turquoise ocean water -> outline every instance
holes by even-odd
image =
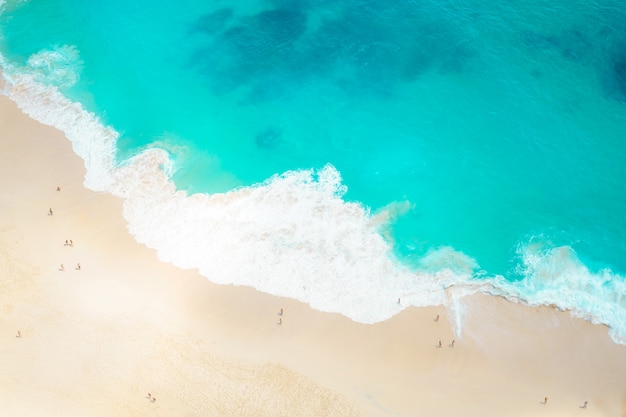
[[[93,176],[90,185],[125,197],[129,230],[140,241],[157,249],[162,259],[183,267],[196,267],[212,281],[256,286],[264,291],[300,299],[319,309],[339,312],[362,322],[385,319],[407,305],[451,303],[450,287],[473,289],[519,298],[533,304],[554,304],[597,322],[608,324],[617,342],[626,337],[626,5],[620,0],[550,1],[330,0],[123,1],[32,0],[3,3],[0,18],[0,49],[5,78],[17,89],[6,92],[34,117],[65,130]],[[114,130],[112,148],[98,139],[107,126]],[[179,191],[175,193],[169,182],[155,183],[164,169]],[[101,172],[97,161],[105,160],[114,153],[114,162]],[[86,123],[86,110],[98,123]]]

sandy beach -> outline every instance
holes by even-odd
[[[408,308],[388,321],[373,325],[359,324],[339,315],[315,311],[300,302],[262,294],[250,288],[215,285],[194,271],[184,271],[159,261],[154,251],[132,240],[122,216],[122,201],[105,193],[96,193],[81,186],[86,169],[61,132],[27,118],[8,98],[1,96],[0,105],[0,416],[488,416],[626,416],[626,346],[614,344],[605,328],[548,307],[529,307],[485,294],[462,299],[462,332],[456,335],[452,311],[446,307]]]

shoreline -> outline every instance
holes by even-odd
[[[28,118],[4,95],[0,99],[0,249],[2,253],[0,307],[4,313],[0,319],[0,408],[12,415],[181,415],[309,415],[428,416],[569,415],[626,416],[626,347],[612,342],[606,328],[571,316],[569,312],[514,303],[499,296],[475,295],[462,299],[463,327],[460,339],[455,336],[448,307],[410,307],[385,322],[362,325],[338,314],[318,312],[297,301],[264,294],[250,288],[213,284],[193,270],[182,270],[159,261],[154,251],[134,241],[126,229],[121,200],[106,193],[93,192],[82,187],[86,168],[62,133]],[[66,239],[73,239],[74,247],[63,246]],[[148,392],[158,400],[145,399]]]
[[[135,240],[156,250],[160,259],[184,269],[196,269],[213,283],[249,286],[265,293],[297,299],[320,311],[337,312],[358,322],[369,324],[387,320],[408,306],[446,305],[471,292],[497,295],[533,306],[556,304],[559,309],[592,322],[608,324],[610,337],[617,343],[626,345],[623,310],[616,299],[624,288],[619,276],[613,277],[615,287],[607,288],[604,275],[590,273],[567,245],[540,255],[542,259],[539,266],[522,280],[511,282],[494,277],[472,282],[472,270],[440,269],[434,273],[413,271],[395,260],[388,242],[373,225],[390,213],[382,212],[371,217],[363,206],[345,201],[334,193],[341,188],[340,173],[329,165],[317,171],[291,171],[254,186],[235,189],[224,194],[189,194],[179,190],[168,175],[172,160],[168,152],[157,147],[143,150],[120,165],[116,163],[116,142],[119,135],[112,127],[102,125],[97,116],[83,109],[81,104],[70,101],[55,89],[43,86],[27,75],[21,74],[7,87],[7,95],[19,103],[30,117],[61,130],[71,142],[73,151],[81,157],[86,168],[83,184],[91,190],[104,191],[123,199],[124,221]],[[449,248],[441,248],[442,252],[454,262],[455,256],[466,256]],[[316,278],[328,274],[328,268],[342,272],[325,281]],[[364,292],[349,291],[354,281],[369,289]],[[563,264],[566,273],[549,270],[552,263]],[[355,251],[361,259],[368,259],[366,270],[355,256]],[[285,277],[293,273],[300,286]],[[321,263],[316,255],[323,252],[326,260]],[[281,254],[279,263],[274,253],[278,246]],[[572,267],[576,271],[575,279],[568,278]],[[320,212],[324,214],[322,221],[309,221],[318,217]],[[203,247],[201,251],[192,250],[194,246]],[[394,301],[402,297],[402,306]],[[177,230],[172,232],[173,219]]]

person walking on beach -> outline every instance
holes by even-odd
[[[53,211],[50,207],[48,214],[50,216],[52,216],[53,215]]]
[[[64,266],[65,265],[61,264],[59,270],[61,271],[65,271]]]
[[[281,308],[279,314],[281,317],[283,314],[283,308]]]
[[[278,325],[282,325],[282,318],[279,318]]]
[[[588,404],[588,401],[584,401],[584,402],[581,408],[586,409]]]
[[[451,345],[450,343],[450,347],[454,348],[455,344],[455,340],[452,340]]]
[[[72,247],[73,247],[73,240],[70,239],[69,242],[69,246]]]
[[[548,397],[544,397],[544,401],[543,404],[547,404],[548,400]]]
[[[65,240],[65,242],[64,246],[69,246],[69,244],[68,240]]]
[[[442,342],[443,341],[439,340],[438,345],[439,348],[443,347],[442,346]]]
[[[60,186],[57,186],[56,189],[56,191],[61,191],[61,190]]]
[[[440,316],[441,315],[437,314],[434,320],[436,322],[438,322],[440,317]]]
[[[80,263],[77,263],[76,270],[81,270],[81,266]]]
[[[16,336],[17,338],[21,338],[22,336],[20,331],[18,329]]]

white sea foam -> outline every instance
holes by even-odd
[[[74,86],[79,79],[83,64],[80,58],[78,50],[72,46],[65,45],[58,46],[50,50],[44,50],[29,57],[27,63],[29,70],[29,74],[34,77],[36,81],[44,85],[53,85],[62,88],[68,88]]]
[[[540,244],[519,245],[518,252],[521,258],[520,272],[525,278],[521,281],[514,284],[500,279],[497,285],[505,295],[514,295],[532,305],[554,305],[569,311],[576,316],[584,318],[594,323],[609,325],[609,332],[613,340],[626,345],[626,279],[608,270],[592,273],[579,259],[574,251],[569,247],[545,247]]]
[[[6,81],[5,92],[9,97],[17,103],[22,110],[34,119],[63,131],[72,144],[74,152],[84,160],[86,169],[85,186],[97,191],[107,191],[110,187],[113,173],[115,169],[115,146],[118,136],[117,132],[110,128],[103,126],[95,115],[84,110],[80,104],[72,102],[60,93],[56,88],[47,86],[37,81],[38,76],[27,72],[29,68],[23,69],[14,67],[0,57],[0,64],[3,69],[3,75]]]
[[[356,321],[370,323],[388,319],[407,306],[450,305],[456,318],[455,332],[459,338],[462,331],[462,298],[477,291],[519,298],[533,304],[554,304],[596,322],[610,325],[613,339],[624,344],[626,332],[623,279],[612,279],[609,271],[592,275],[567,247],[545,250],[527,246],[520,249],[525,280],[514,284],[501,279],[475,281],[470,278],[478,268],[475,260],[449,247],[431,252],[421,260],[420,272],[411,271],[394,260],[389,242],[380,234],[389,220],[407,208],[410,203],[402,202],[374,215],[360,204],[344,202],[345,189],[339,172],[330,165],[317,171],[309,170],[294,171],[275,176],[256,186],[241,188],[222,194],[187,194],[176,189],[170,178],[172,163],[167,152],[160,149],[149,149],[118,166],[115,162],[116,131],[102,125],[96,116],[84,110],[80,104],[70,102],[53,87],[44,86],[26,69],[16,69],[0,60],[7,81],[6,92],[30,117],[63,130],[87,168],[85,185],[94,190],[110,192],[124,199],[124,213],[130,231],[137,240],[157,250],[160,259],[183,268],[196,268],[211,281],[224,284],[247,285],[268,293],[298,299],[319,310],[340,313]]]
[[[124,216],[128,219],[130,232],[140,241],[157,250],[161,259],[183,268],[196,268],[215,283],[248,285],[265,292],[301,300],[322,311],[338,312],[360,322],[370,323],[387,319],[407,305],[446,304],[445,288],[459,278],[449,271],[429,275],[412,272],[392,261],[389,246],[377,231],[366,209],[358,204],[344,202],[341,198],[344,188],[337,170],[329,165],[318,171],[295,171],[276,176],[257,186],[242,188],[223,194],[196,194],[189,196],[176,189],[159,167],[167,161],[167,153],[154,149],[140,154],[118,170],[113,192],[125,198]]]

